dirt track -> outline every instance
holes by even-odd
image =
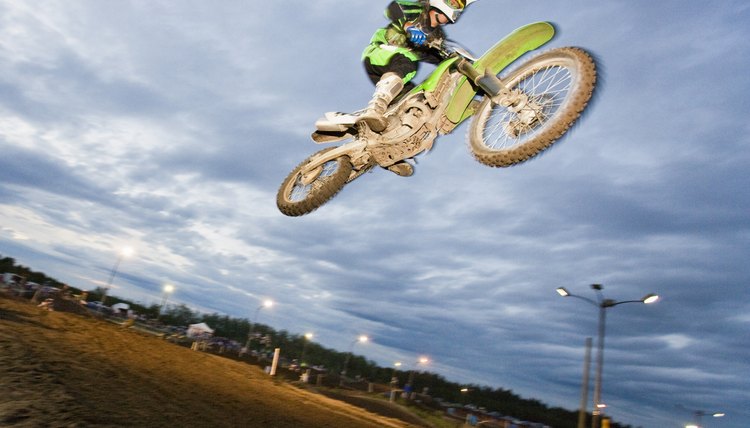
[[[103,427],[107,426],[168,427],[410,427],[408,423],[379,416],[348,404],[306,391],[273,379],[254,366],[177,346],[166,341],[85,316],[59,312],[44,312],[25,301],[11,300],[0,293],[0,426],[25,427]]]

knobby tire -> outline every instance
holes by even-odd
[[[554,68],[562,69],[570,74],[570,82],[563,99],[558,104],[553,98],[563,92],[553,88],[530,95],[541,103],[551,104],[549,117],[542,117],[534,128],[514,139],[512,134],[504,129],[512,120],[513,113],[501,106],[493,104],[488,96],[482,101],[470,126],[468,139],[471,152],[478,161],[491,167],[508,167],[528,160],[545,150],[562,137],[580,116],[591,98],[596,82],[596,68],[593,59],[582,49],[570,47],[549,50],[523,64],[503,79],[511,90],[537,78],[542,82],[537,86],[544,86],[544,80],[554,79],[543,74]],[[502,123],[502,118],[511,118],[506,122]],[[500,142],[504,138],[509,142]],[[544,115],[548,113],[545,106]]]
[[[288,216],[300,216],[310,213],[324,204],[336,195],[346,184],[352,170],[352,166],[348,156],[340,156],[323,164],[323,170],[314,181],[307,185],[301,182],[302,175],[306,172],[306,167],[312,160],[335,147],[331,147],[320,151],[312,155],[299,164],[286,178],[282,183],[277,194],[277,206],[282,213]],[[332,169],[329,175],[326,175],[326,168]]]

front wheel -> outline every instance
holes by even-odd
[[[481,103],[472,122],[469,133],[469,143],[471,151],[479,162],[494,167],[508,167],[528,160],[549,147],[565,133],[582,113],[592,95],[596,80],[596,68],[593,60],[583,49],[567,47],[549,50],[525,63],[503,79],[510,91],[508,100],[495,105],[487,96]]]
[[[298,165],[286,178],[282,183],[277,194],[277,206],[282,213],[288,216],[300,216],[311,212],[324,204],[338,193],[345,185],[352,170],[352,166],[348,156],[343,155],[328,161],[314,168],[309,168],[310,164],[322,154],[335,148],[327,148],[312,155]]]

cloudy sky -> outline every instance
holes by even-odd
[[[314,332],[317,343],[344,351],[360,333],[373,339],[353,350],[385,366],[401,360],[408,369],[424,354],[432,360],[428,369],[455,381],[502,387],[557,407],[578,408],[585,338],[596,336],[597,307],[579,299],[559,297],[554,288],[561,286],[580,296],[597,299],[589,284],[602,283],[606,298],[629,301],[655,291],[663,300],[653,305],[627,304],[608,309],[603,398],[615,420],[649,428],[684,426],[694,410],[727,412],[723,419],[703,419],[706,426],[740,428],[750,420],[750,214],[748,123],[750,4],[743,0],[702,1],[588,0],[517,2],[486,0],[476,3],[448,34],[479,54],[516,27],[538,20],[554,21],[560,33],[548,46],[578,45],[591,51],[600,63],[601,83],[595,104],[573,133],[538,159],[511,169],[491,169],[474,161],[465,145],[466,125],[438,141],[433,152],[420,157],[414,177],[404,179],[382,169],[361,177],[323,208],[301,219],[282,216],[274,205],[277,186],[295,165],[319,148],[308,139],[314,122],[324,111],[361,109],[373,90],[360,64],[360,52],[383,19],[384,1],[242,1],[0,0],[0,254],[85,290],[105,284],[121,249],[130,245],[136,253],[121,262],[112,293],[146,303],[159,303],[165,282],[177,286],[170,300],[203,311],[246,317],[294,333]],[[255,312],[266,297],[278,303],[273,308]]]

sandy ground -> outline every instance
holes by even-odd
[[[157,338],[87,316],[68,313],[43,311],[25,301],[9,298],[0,293],[0,426],[23,427],[107,427],[122,426],[147,427],[411,427],[406,422],[383,417],[345,403],[304,390],[266,375],[258,367],[181,347]]]

